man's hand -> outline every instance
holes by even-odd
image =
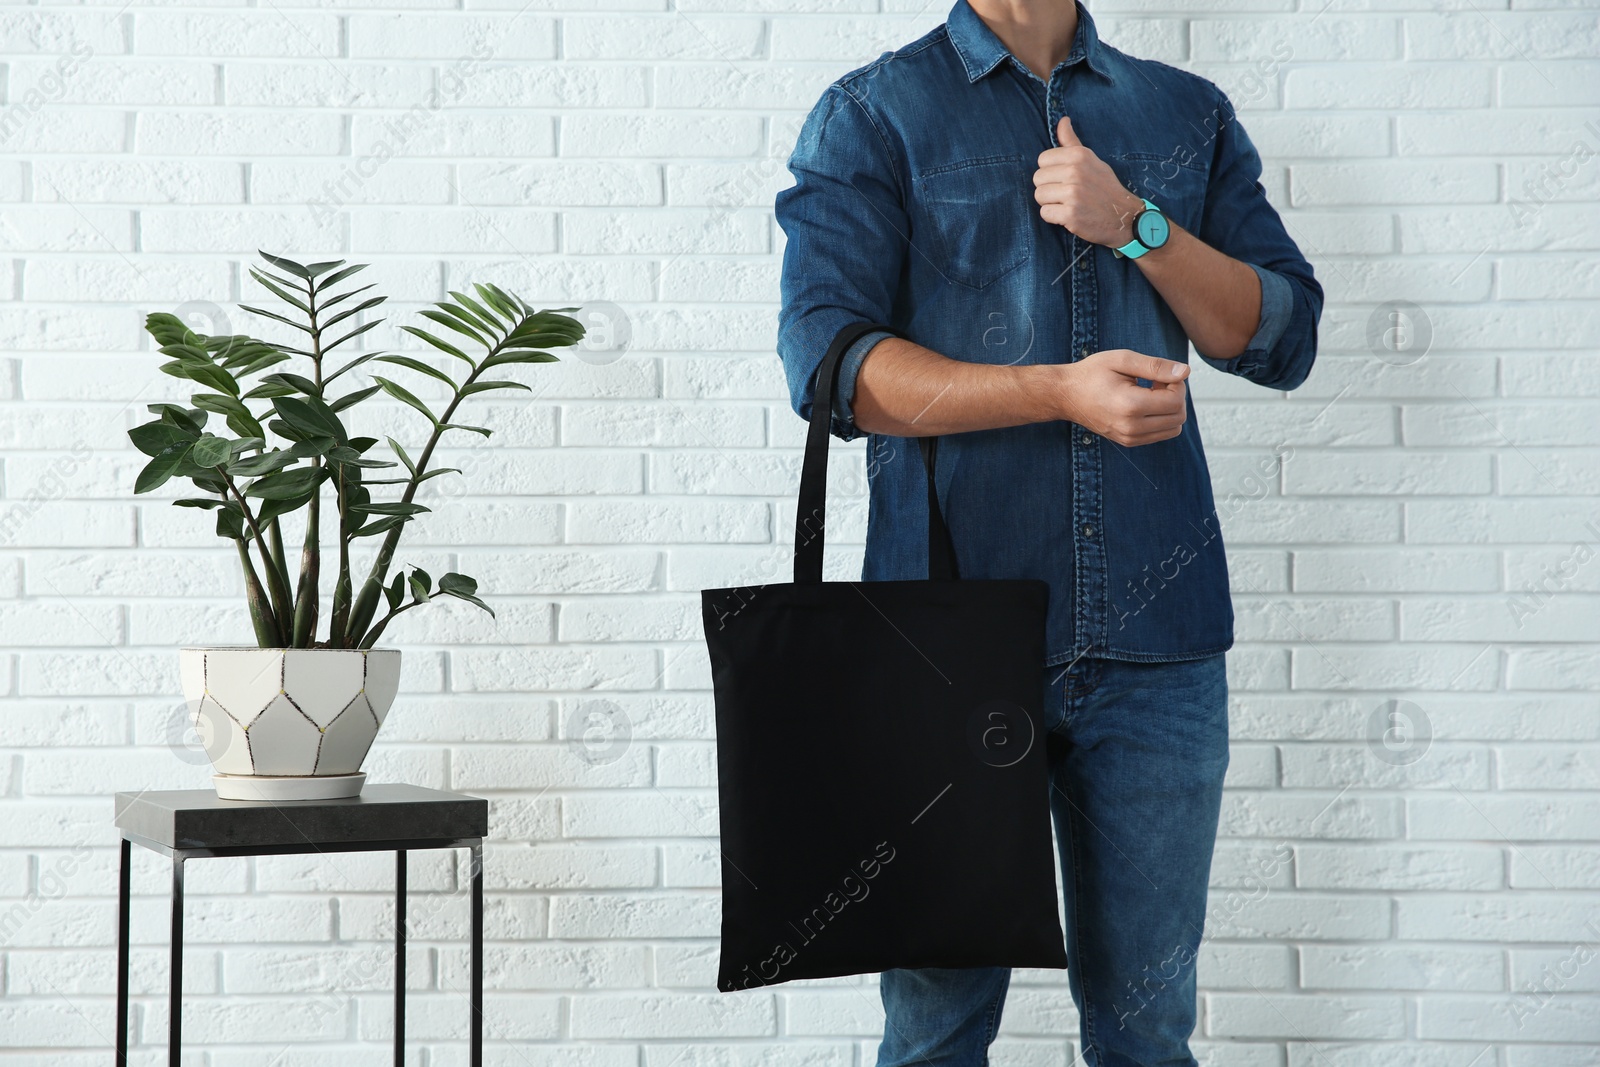
[[[1091,243],[1117,248],[1133,240],[1132,217],[1144,208],[1143,200],[1126,188],[1110,167],[1078,139],[1067,116],[1058,122],[1057,137],[1061,147],[1049,149],[1040,155],[1034,178],[1036,200],[1040,205],[1040,215],[1045,221],[1063,226],[1074,234]]]
[[[1186,379],[1189,369],[1188,365],[1119,348],[1093,353],[1078,362],[1058,365],[1066,380],[1061,395],[1063,417],[1121,445],[1138,446],[1178,437],[1186,420]],[[1152,383],[1148,388],[1139,384],[1138,378]]]

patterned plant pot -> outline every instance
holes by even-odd
[[[214,786],[222,799],[275,800],[310,800],[359,795],[365,776],[359,769],[397,692],[401,656],[397,649],[272,649],[229,647],[180,649],[180,672],[184,693],[203,744],[215,771]]]

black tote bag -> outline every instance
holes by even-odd
[[[1042,717],[1046,583],[1038,580],[961,580],[933,481],[937,438],[919,441],[929,480],[929,581],[823,582],[825,474],[832,398],[842,351],[875,324],[856,324],[837,335],[819,369],[801,477],[793,582],[702,591],[702,612],[715,693],[722,861],[721,991],[905,967],[1066,967],[1058,910]]]

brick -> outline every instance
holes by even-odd
[[[1196,59],[1242,62],[1273,59],[1279,63],[1301,63],[1315,61],[1344,61],[1399,58],[1399,19],[1381,17],[1349,18],[1319,18],[1298,25],[1286,20],[1263,31],[1263,25],[1255,20],[1198,20],[1190,23],[1193,54]]]
[[[690,1037],[767,1036],[776,1032],[776,1008],[772,995],[758,995],[736,998],[720,997],[715,994],[659,994],[629,996],[611,995],[590,997],[577,1002],[572,1020],[573,1034],[579,1037]]]
[[[627,17],[573,17],[563,21],[563,55],[577,61],[631,59],[644,54],[660,60],[710,60],[730,64],[759,57],[765,29],[761,19],[690,16],[681,13]]]
[[[452,13],[435,15],[408,13],[352,14],[348,19],[350,55],[355,58],[395,58],[412,60],[426,56],[469,62],[468,70],[487,60],[551,59],[556,56],[554,20],[532,16],[504,16],[474,12],[468,17]]]
[[[1218,1036],[1249,1037],[1277,1037],[1299,1041],[1310,1038],[1369,1039],[1394,1039],[1405,1034],[1405,1004],[1400,997],[1315,995],[1297,996],[1220,993],[1209,997],[1209,1032]]]
[[[1351,62],[1325,65],[1309,65],[1288,70],[1284,76],[1286,105],[1291,109],[1344,108],[1424,109],[1485,108],[1491,104],[1493,84],[1492,72],[1480,66],[1439,67],[1426,78],[1418,78],[1414,72],[1398,65],[1376,66]]]

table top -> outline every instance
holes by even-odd
[[[441,841],[480,838],[487,836],[487,799],[406,784],[366,784],[359,796],[315,801],[223,800],[210,789],[119,792],[114,796],[115,824],[124,836],[174,849],[215,849],[286,848],[313,851],[322,846],[347,847],[368,843]]]

